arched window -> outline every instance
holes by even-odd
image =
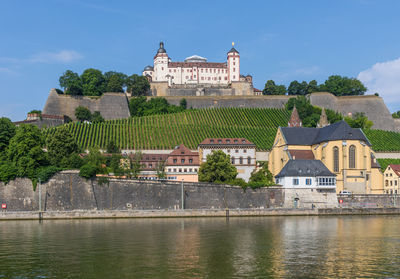
[[[231,163],[234,164],[235,164],[235,158],[233,157],[231,157]]]
[[[333,149],[333,168],[334,172],[339,172],[339,148],[335,146]]]
[[[249,165],[251,165],[251,157],[248,157],[247,160]]]
[[[239,160],[239,164],[243,164],[243,157],[240,157]]]
[[[355,162],[356,156],[356,147],[353,145],[352,144],[349,148],[349,168],[355,168],[356,166],[356,160]]]

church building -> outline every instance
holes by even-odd
[[[307,128],[301,126],[301,121],[296,110],[294,109],[288,127],[279,127],[274,142],[271,152],[269,154],[269,170],[276,177],[286,164],[291,160],[319,160],[327,167],[329,171],[336,175],[336,188],[337,192],[345,190],[360,194],[379,194],[383,193],[383,177],[380,167],[375,158],[374,152],[371,148],[371,145],[361,129],[351,128],[344,120],[327,126],[321,123],[317,126],[323,128]]]
[[[182,62],[173,62],[168,55],[163,42],[160,42],[159,48],[154,57],[153,66],[146,66],[143,71],[143,75],[147,77],[150,82],[168,82],[169,86],[173,85],[196,84],[229,85],[230,83],[240,81],[241,77],[240,72],[240,56],[238,51],[234,47],[232,42],[232,47],[227,54],[226,62],[208,62],[206,58],[196,55],[188,57]]]

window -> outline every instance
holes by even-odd
[[[173,163],[177,163],[177,159],[173,159]]]
[[[247,161],[250,166],[251,162],[251,157],[248,157],[247,160]]]
[[[152,164],[149,164],[149,168],[152,168]]]
[[[242,164],[243,164],[243,157],[240,157],[239,159],[239,163]]]
[[[185,163],[185,159],[181,159],[181,163]]]
[[[235,150],[235,153],[238,153],[239,151],[240,150]]]
[[[318,178],[318,185],[323,186],[334,186],[335,184],[335,178]]]
[[[294,178],[293,181],[293,185],[299,185],[299,179],[298,178]]]
[[[339,172],[339,148],[335,146],[333,149],[333,166],[334,172]]]
[[[356,147],[353,145],[352,144],[349,148],[349,168],[355,168],[356,166],[355,157],[356,159]]]
[[[388,173],[386,173],[386,177],[388,177]]]
[[[392,173],[390,173],[390,177],[392,177]]]
[[[222,143],[222,140],[220,139],[219,138],[218,143]]]
[[[247,150],[245,149],[242,151],[245,153],[247,153]]]
[[[393,186],[393,182],[391,180],[390,182],[390,186]]]
[[[192,172],[192,168],[189,168],[189,172]]]
[[[385,180],[385,185],[387,188],[388,184],[388,180]]]
[[[214,143],[214,140],[212,139],[211,138],[210,143]]]
[[[230,153],[231,150],[229,149],[228,148],[227,153]]]
[[[238,143],[238,139],[237,141],[235,138],[234,143]]]
[[[369,178],[369,174],[366,174],[366,179],[368,182]]]
[[[189,163],[193,163],[193,159],[191,157],[189,160]]]
[[[306,178],[306,185],[311,185],[311,178]]]
[[[395,180],[394,183],[395,186],[397,186],[397,180]]]
[[[187,170],[188,169],[184,168],[184,172],[187,172]]]
[[[173,172],[176,172],[177,169],[175,168],[174,167]]]
[[[228,139],[227,138],[226,143],[230,143],[230,140]]]
[[[231,163],[234,164],[235,164],[235,158],[233,156],[231,159]]]
[[[171,169],[169,167],[168,172],[171,172]]]
[[[183,169],[179,168],[179,172],[182,172],[182,170]]]

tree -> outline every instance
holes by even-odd
[[[257,172],[256,169],[253,171],[249,180],[250,183],[255,182],[260,182],[264,184],[264,186],[272,185],[276,184],[274,182],[272,173],[268,170],[268,165],[266,162],[262,164],[260,169]]]
[[[160,161],[160,163],[159,161],[156,167],[157,177],[159,179],[165,179],[166,177],[165,167],[165,163],[164,161]]]
[[[32,179],[36,179],[36,175],[39,168],[48,164],[46,155],[42,149],[44,143],[44,139],[40,131],[37,127],[32,125],[23,124],[17,128],[15,136],[10,140],[8,149],[7,150],[7,158],[10,162],[14,164],[17,169],[18,176],[23,177],[27,177]]]
[[[79,176],[89,179],[94,177],[96,176],[97,168],[97,167],[89,163],[84,165],[80,168]]]
[[[392,115],[393,118],[400,118],[400,111],[396,111],[398,112],[394,112]]]
[[[207,155],[206,162],[200,165],[199,172],[199,181],[206,182],[214,182],[221,183],[230,181],[236,178],[237,174],[236,168],[231,164],[230,160],[230,156],[226,154],[223,151],[219,150]]]
[[[84,71],[81,76],[82,83],[83,95],[88,96],[101,96],[106,90],[106,85],[104,77],[101,71],[96,69],[90,68]]]
[[[94,147],[89,149],[89,153],[87,157],[84,159],[86,159],[86,163],[96,167],[98,173],[103,172],[104,166],[106,162],[106,160],[104,156],[101,153],[98,147]]]
[[[67,70],[59,79],[60,87],[64,88],[65,94],[74,95],[83,95],[82,86],[82,81],[78,74],[70,70]]]
[[[274,81],[272,80],[268,80],[263,91],[263,95],[285,95],[286,93],[286,87],[283,85],[276,85]]]
[[[296,80],[291,82],[288,88],[288,95],[304,95],[308,94],[308,85],[306,81],[304,81],[301,83],[300,83]]]
[[[99,111],[95,111],[91,116],[91,121],[94,123],[99,123],[104,122],[104,118],[101,115]]]
[[[106,152],[110,154],[119,153],[120,153],[120,151],[118,147],[113,140],[110,140],[107,144],[106,148]]]
[[[143,116],[146,109],[146,106],[147,98],[143,96],[138,96],[140,97],[132,97],[129,101],[129,105],[130,113],[132,117],[138,116]]]
[[[321,91],[320,90],[319,86],[316,80],[312,80],[308,83],[307,92],[309,94],[315,92]]]
[[[321,85],[321,90],[329,92],[337,96],[362,95],[363,96],[367,89],[362,83],[362,82],[357,79],[353,78],[343,77],[339,75],[332,75],[326,80],[324,84]]]
[[[150,88],[150,85],[146,77],[142,76],[138,76],[137,74],[133,74],[127,78],[126,84],[127,86],[127,92],[131,93],[131,96],[142,96],[146,95]]]
[[[347,116],[344,120],[353,128],[369,129],[373,126],[373,122],[369,120],[368,119],[363,112],[356,112],[353,117]]]
[[[179,107],[180,106],[184,111],[187,107],[187,102],[185,98],[182,98],[180,101]]]
[[[126,75],[122,73],[111,71],[104,73],[104,75],[106,86],[106,92],[124,92],[124,89],[123,89],[126,85],[127,75]]]
[[[86,121],[84,120],[90,121],[92,116],[90,110],[87,108],[82,106],[78,106],[75,110],[75,117],[80,121]]]
[[[16,132],[16,128],[14,124],[12,123],[10,119],[3,117],[1,118],[0,119],[0,153],[3,153],[8,146],[9,144],[10,139],[14,136]]]
[[[124,174],[124,170],[121,166],[121,162],[122,156],[119,154],[112,154],[110,163],[110,167],[115,176],[120,176]]]
[[[73,136],[69,131],[67,127],[64,126],[57,129],[53,135],[50,134],[47,139],[46,143],[49,159],[52,165],[60,166],[61,162],[64,158],[68,158],[72,154],[78,152],[78,146]]]
[[[137,179],[141,171],[143,166],[141,162],[142,157],[142,153],[139,151],[134,154],[133,158],[131,158],[130,163],[130,172],[133,177]]]

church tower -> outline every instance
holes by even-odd
[[[318,123],[317,124],[317,128],[322,128],[326,126],[330,125],[329,121],[328,121],[326,113],[324,108],[322,108],[322,110],[320,118]]]
[[[166,76],[168,72],[168,66],[169,58],[166,51],[164,47],[164,43],[160,42],[158,51],[154,57],[154,81],[165,81],[167,80]]]
[[[230,82],[235,81],[239,81],[240,77],[240,57],[239,53],[234,47],[234,42],[232,42],[232,46],[231,50],[227,53],[227,63],[228,77],[228,81]]]
[[[294,105],[290,119],[288,123],[288,127],[302,127],[302,122],[300,118],[297,110],[295,106]]]

